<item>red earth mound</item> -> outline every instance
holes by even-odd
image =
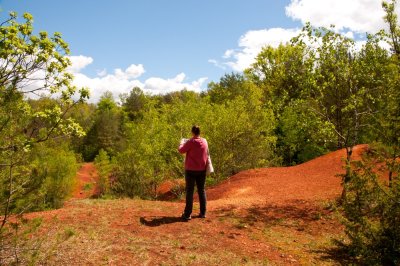
[[[341,177],[337,175],[344,173],[344,159],[346,156],[345,148],[325,155],[300,165],[289,167],[275,167],[249,170],[238,173],[215,187],[208,189],[207,194],[209,200],[218,201],[224,204],[242,204],[266,203],[281,204],[294,201],[316,201],[333,199],[341,194]],[[357,159],[367,149],[367,145],[357,145],[353,151],[353,158]]]

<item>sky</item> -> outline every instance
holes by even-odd
[[[385,27],[380,0],[203,0],[148,0],[144,1],[132,0],[0,0],[0,21],[4,21],[10,11],[15,11],[20,15],[27,11],[34,16],[34,27],[36,31],[61,32],[63,37],[70,45],[72,66],[69,70],[75,75],[74,83],[79,87],[89,87],[91,92],[91,102],[96,102],[105,91],[111,91],[116,98],[122,93],[127,93],[136,85],[148,93],[156,94],[185,89],[199,92],[207,89],[207,84],[212,81],[217,82],[225,73],[240,72],[250,66],[264,45],[278,46],[298,34],[305,22],[310,22],[315,26],[327,26],[334,24],[338,31],[359,41],[365,37],[365,33],[373,33]]]

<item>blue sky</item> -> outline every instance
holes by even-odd
[[[381,26],[380,0],[355,0],[351,1],[335,0],[320,1],[316,0],[250,0],[246,1],[232,0],[205,0],[201,1],[187,0],[152,0],[140,1],[116,0],[112,1],[98,0],[75,1],[57,0],[2,0],[0,4],[2,21],[9,11],[28,12],[34,16],[34,26],[36,30],[59,31],[70,45],[73,62],[76,66],[73,70],[77,77],[76,85],[89,86],[95,98],[106,90],[115,91],[114,95],[126,91],[135,84],[149,92],[161,93],[186,87],[197,91],[205,89],[209,81],[217,81],[225,73],[242,70],[250,64],[252,59],[264,45],[276,45],[293,37],[307,20],[318,26],[335,23],[343,33],[353,36],[376,30]],[[371,18],[372,11],[377,19]]]

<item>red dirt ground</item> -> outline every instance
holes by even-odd
[[[97,185],[98,175],[97,170],[94,165],[93,163],[84,163],[79,170],[76,176],[76,184],[72,194],[72,199],[83,199],[87,198],[96,197],[98,194],[98,189]]]
[[[300,165],[289,167],[278,167],[248,170],[238,173],[214,188],[208,189],[207,194],[209,200],[213,200],[223,204],[230,204],[235,203],[242,204],[268,203],[273,204],[281,204],[293,201],[316,201],[333,199],[339,195],[341,190],[341,178],[338,174],[344,174],[343,161],[346,156],[346,151],[343,149],[325,155]],[[356,159],[360,157],[361,153],[367,149],[367,145],[359,145],[354,148],[353,153],[353,158]]]
[[[218,185],[207,190],[208,200],[208,219],[194,219],[187,223],[181,223],[179,216],[184,207],[184,202],[145,201],[125,199],[113,200],[73,200],[58,210],[28,214],[28,217],[44,217],[44,231],[59,230],[69,232],[70,237],[57,248],[58,252],[49,259],[48,264],[91,265],[105,264],[118,265],[293,265],[338,265],[337,260],[324,255],[324,250],[332,244],[332,238],[343,234],[343,230],[333,210],[321,206],[325,203],[338,197],[341,192],[341,179],[337,174],[343,173],[345,150],[339,150],[295,167],[255,169],[241,172]],[[85,184],[94,184],[97,175],[93,164],[84,164],[77,175],[79,182],[73,198],[82,199],[95,194],[94,186],[89,192],[84,190]],[[367,146],[361,145],[354,148],[353,156],[357,158]],[[193,214],[198,212],[197,203]]]

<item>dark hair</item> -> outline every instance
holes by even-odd
[[[200,127],[196,125],[195,124],[192,128],[191,132],[197,136],[200,135]]]

